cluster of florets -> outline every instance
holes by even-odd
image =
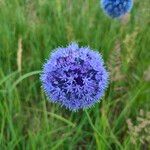
[[[61,47],[56,49],[51,55],[50,57],[44,65],[43,70],[41,76],[42,85],[50,101],[56,103],[56,102],[63,106],[70,109],[71,110],[75,111],[79,109],[82,109],[87,108],[99,101],[104,94],[104,92],[108,84],[108,74],[104,66],[104,64],[103,60],[101,56],[98,52],[92,50],[88,47],[80,47],[75,43],[71,43],[68,47],[64,48]]]
[[[101,5],[105,13],[109,16],[113,18],[117,18],[121,17],[127,13],[131,11],[133,4],[133,0],[101,0]]]

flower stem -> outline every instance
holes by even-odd
[[[94,131],[98,134],[98,135],[109,148],[111,149],[111,148],[107,142],[103,137],[98,130],[94,125],[95,124],[93,124],[88,112],[87,111],[86,109],[85,112],[87,116],[89,123]]]

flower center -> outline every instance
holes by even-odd
[[[74,78],[75,81],[78,85],[83,86],[83,81],[81,77],[76,77],[78,78]]]

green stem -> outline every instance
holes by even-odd
[[[88,120],[90,124],[93,129],[103,141],[110,149],[112,148],[108,145],[107,141],[103,138],[103,137],[98,130],[94,125],[92,122],[92,121],[86,109],[85,112],[87,116]]]
[[[25,74],[21,76],[16,80],[12,86],[11,90],[15,88],[17,84],[21,83],[20,82],[26,78],[27,78],[33,75],[40,74],[42,72],[40,71],[32,71],[34,72],[30,72]]]

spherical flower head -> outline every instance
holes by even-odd
[[[88,47],[80,47],[75,43],[71,43],[70,45],[65,48],[60,47],[55,50],[45,64],[44,64],[40,79],[41,79],[42,83],[42,87],[44,88],[46,94],[51,102],[58,103],[62,106],[64,106],[69,109],[73,111],[76,111],[80,109],[84,109],[90,107],[100,100],[103,95],[106,88],[108,84],[108,74],[104,66],[104,64],[103,60],[101,56],[98,52],[92,50]]]
[[[113,18],[119,18],[126,14],[127,13],[131,11],[133,4],[133,0],[101,0],[101,5],[105,13],[109,16]]]

